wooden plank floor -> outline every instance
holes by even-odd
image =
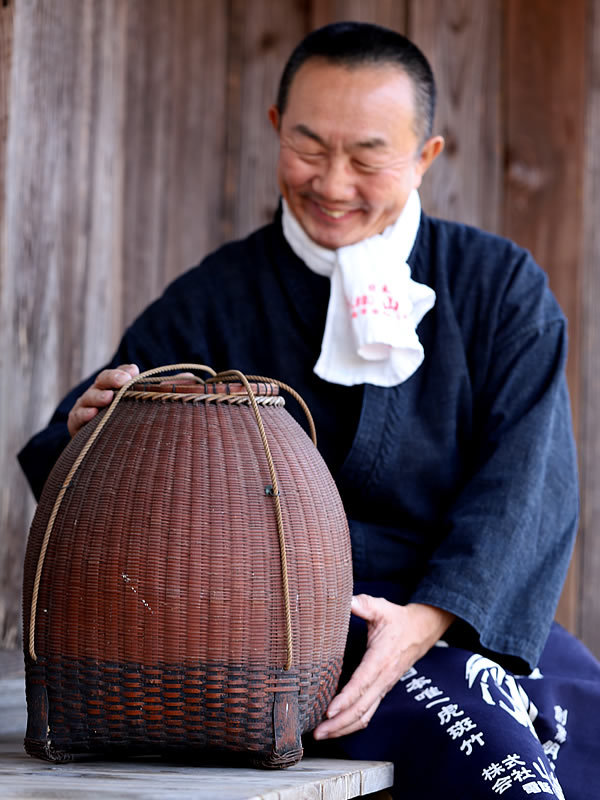
[[[91,798],[135,800],[164,800],[171,797],[180,800],[344,800],[361,796],[384,797],[379,792],[392,784],[392,764],[384,762],[340,761],[329,759],[305,759],[290,769],[276,772],[243,768],[199,767],[172,763],[162,759],[150,758],[127,761],[85,761],[56,765],[32,758],[23,751],[23,739],[26,723],[26,713],[22,657],[20,653],[0,652],[0,800],[47,800],[79,800]]]

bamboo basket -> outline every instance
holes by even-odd
[[[264,767],[286,767],[302,757],[301,735],[318,725],[337,687],[348,627],[352,586],[351,551],[346,517],[336,486],[314,444],[285,409],[278,382],[230,371],[206,380],[155,377],[165,371],[186,368],[213,370],[195,365],[175,365],[146,372],[122,388],[111,405],[75,435],[48,478],[31,528],[25,562],[23,610],[28,718],[25,748],[32,755],[60,763],[85,753],[126,755],[179,752],[194,756],[230,753]]]

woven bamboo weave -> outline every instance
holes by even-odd
[[[179,380],[143,381],[126,389],[117,405],[101,413],[72,439],[49,477],[33,521],[26,554],[24,584],[24,632],[28,705],[27,752],[57,762],[90,753],[229,752],[267,767],[288,766],[302,756],[301,735],[319,723],[338,683],[348,625],[352,583],[351,555],[346,518],[335,484],[313,443],[285,409],[277,386],[266,381],[248,385],[227,377],[200,385]],[[70,470],[109,410],[111,415],[69,481]],[[256,415],[260,417],[272,463],[270,469]],[[281,531],[276,518],[275,500],[280,511]]]

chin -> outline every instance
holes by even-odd
[[[309,237],[317,244],[324,248],[333,250],[350,245],[355,244],[368,236],[359,234],[337,234],[333,232],[329,234],[314,235],[310,232],[308,232]]]
[[[327,249],[335,249],[359,242],[369,234],[363,231],[341,230],[336,230],[332,227],[320,225],[315,225],[313,221],[309,219],[304,225],[301,221],[302,226],[309,237],[317,244]]]
[[[314,243],[326,249],[335,250],[341,247],[343,247],[354,242],[347,241],[346,238],[331,235],[327,236],[321,235],[321,236],[308,232],[309,236]]]

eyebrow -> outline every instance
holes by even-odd
[[[328,147],[326,143],[317,133],[313,131],[307,126],[301,123],[294,126],[293,130],[297,133],[311,139],[324,147]],[[356,142],[355,146],[360,148],[369,149],[375,149],[387,146],[387,142],[383,139],[379,137],[375,137],[365,140]]]
[[[325,147],[326,145],[324,141],[320,136],[305,125],[300,123],[293,127],[294,132],[301,134],[301,135],[311,139],[316,142]]]

